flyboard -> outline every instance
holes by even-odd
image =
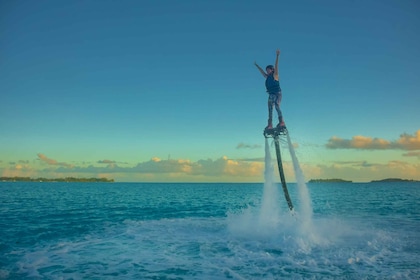
[[[284,126],[278,126],[274,128],[266,128],[263,133],[266,139],[267,138],[272,137],[274,140],[276,151],[277,162],[282,186],[286,201],[291,212],[293,209],[293,205],[289,195],[288,191],[284,174],[283,166],[281,156],[280,146],[279,141],[279,137],[287,135],[288,132],[286,127]]]

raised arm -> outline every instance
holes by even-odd
[[[265,78],[267,78],[267,75],[263,69],[255,62],[254,63],[254,64],[258,69],[264,77]]]
[[[280,51],[278,48],[276,51],[276,58],[275,65],[274,74],[274,78],[277,80],[279,80],[278,62],[279,60]]]

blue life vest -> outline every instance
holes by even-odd
[[[274,78],[274,74],[270,74],[272,75],[268,75],[266,79],[265,84],[267,91],[270,94],[275,94],[281,92],[281,90],[280,86],[279,81],[275,80]]]

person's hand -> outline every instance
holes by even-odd
[[[280,50],[278,48],[276,51],[276,52],[277,57],[280,53]]]

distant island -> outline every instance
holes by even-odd
[[[309,183],[352,183],[352,181],[345,180],[341,179],[334,178],[332,179],[312,179],[307,182]]]
[[[353,183],[353,181],[346,180],[334,178],[335,179],[312,179],[307,182],[309,183]],[[399,182],[420,182],[420,181],[410,179],[392,178],[386,178],[388,179],[377,180],[373,180],[369,182],[372,183],[376,183]]]
[[[73,177],[59,178],[49,179],[51,178],[40,178],[20,177],[0,177],[0,181],[7,182],[114,182],[114,179],[100,178],[77,178]]]
[[[386,179],[378,180],[374,180],[370,181],[373,183],[380,182],[420,182],[420,181],[409,179],[393,178],[388,178]]]

